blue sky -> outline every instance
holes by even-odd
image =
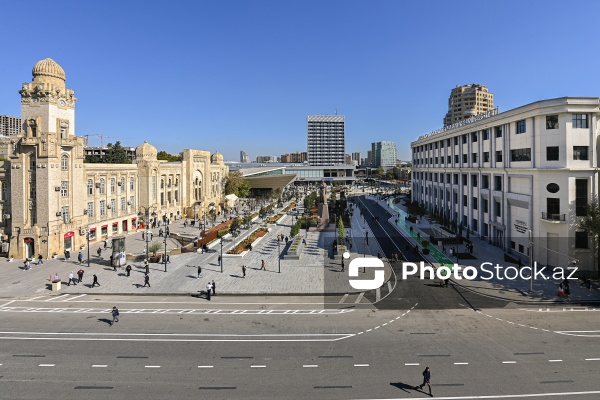
[[[546,98],[566,96],[600,96],[597,20],[600,2],[584,1],[237,1],[4,1],[0,34],[4,41],[0,64],[0,114],[20,115],[19,92],[22,82],[31,81],[31,68],[39,60],[50,56],[66,70],[67,84],[79,98],[76,111],[77,135],[100,133],[116,137],[125,145],[136,146],[146,139],[160,150],[176,153],[187,147],[222,152],[228,160],[239,160],[239,150],[246,150],[253,160],[257,155],[279,155],[286,152],[306,150],[306,115],[339,113],[346,116],[346,153],[360,151],[364,156],[372,141],[395,140],[400,159],[410,159],[409,144],[420,135],[441,127],[450,90],[458,84],[479,83],[487,85],[501,111]]]

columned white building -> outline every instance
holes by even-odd
[[[598,148],[597,144],[600,98],[593,97],[566,97],[540,101],[501,113],[494,111],[466,120],[423,136],[411,144],[413,157],[413,176],[412,199],[422,204],[432,212],[443,215],[481,237],[526,261],[529,254],[529,234],[532,238],[533,259],[543,266],[558,267],[577,266],[581,272],[597,272],[593,239],[578,226],[585,216],[585,208],[598,193]]]

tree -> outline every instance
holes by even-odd
[[[235,171],[229,173],[225,180],[225,195],[233,194],[240,198],[245,198],[249,197],[250,193],[250,185],[248,181],[243,178],[243,174],[239,171]]]
[[[133,162],[127,157],[127,153],[121,144],[119,140],[113,145],[112,143],[108,143],[106,152],[104,156],[92,155],[86,156],[84,162],[89,163],[95,163],[118,164],[130,164]]]
[[[594,249],[597,253],[598,249],[598,241],[600,234],[600,205],[597,198],[594,198],[591,203],[586,206],[586,213],[587,217],[582,219],[578,226],[582,230],[588,232],[594,239],[595,244]],[[600,265],[598,267],[600,270]],[[600,263],[600,259],[598,262]]]
[[[339,242],[342,243],[344,242],[345,238],[345,231],[344,226],[343,219],[340,217],[337,224],[338,234]]]
[[[396,178],[396,175],[394,169],[391,169],[386,172],[386,179],[387,179],[391,180]]]
[[[179,155],[174,155],[170,154],[165,151],[159,151],[157,154],[157,159],[160,160],[165,160],[171,162],[182,161],[183,159],[183,153],[179,153]]]
[[[376,174],[380,176],[383,176],[385,173],[383,168],[382,167],[378,167],[377,170]]]

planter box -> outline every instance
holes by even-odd
[[[52,281],[52,291],[60,291],[61,289],[61,282],[60,280],[58,281]]]

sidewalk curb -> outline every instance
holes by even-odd
[[[176,293],[172,292],[166,293],[81,293],[81,292],[53,294],[48,296],[55,297],[62,296],[66,294],[75,296],[76,295],[114,296],[136,296],[145,297],[153,296],[157,297],[160,296],[173,297],[177,296],[192,297],[197,297],[203,290],[196,292],[184,292]],[[219,292],[216,296],[226,296],[230,297],[241,296],[245,297],[256,296],[264,296],[283,297],[287,296],[310,297],[310,296],[314,297],[321,296],[325,297],[334,296],[343,296],[349,292],[331,293],[272,293],[268,292],[246,293],[241,293]],[[14,297],[9,297],[3,298],[1,299],[14,299]],[[352,292],[355,293],[359,293],[362,291]]]

